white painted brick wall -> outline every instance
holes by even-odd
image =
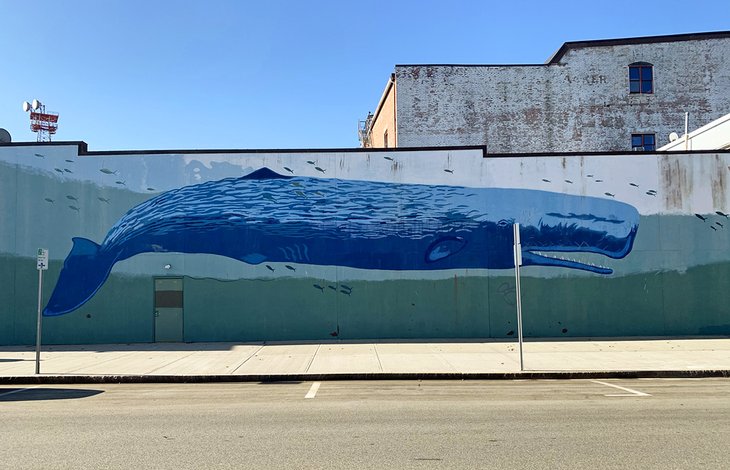
[[[557,65],[493,66],[396,66],[398,146],[486,145],[489,153],[594,151],[631,150],[631,133],[656,133],[657,147],[666,143],[670,132],[684,133],[684,112],[690,112],[690,129],[695,129],[730,112],[730,38],[570,49]],[[629,95],[628,65],[638,60],[654,64],[654,95]]]

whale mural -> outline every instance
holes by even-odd
[[[624,258],[631,250],[638,230],[639,214],[635,208],[619,201],[534,190],[409,184],[288,176],[263,168],[246,176],[219,180],[167,191],[132,208],[111,228],[101,244],[82,238],[75,238],[51,297],[43,313],[47,316],[61,315],[75,310],[92,298],[104,283],[116,263],[142,253],[167,252],[216,254],[252,264],[279,262],[385,270],[437,270],[463,268],[512,269],[512,223],[520,222],[524,265],[561,267],[608,275],[612,269],[550,253],[592,253],[616,259]]]

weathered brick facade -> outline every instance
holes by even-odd
[[[684,113],[689,111],[690,129],[699,127],[730,112],[730,32],[567,43],[544,65],[396,65],[395,71],[396,92],[390,91],[395,100],[398,147],[486,145],[489,153],[605,151],[631,150],[631,133],[655,134],[657,147],[667,143],[669,132],[684,133]],[[653,94],[629,94],[629,65],[637,62],[653,64]],[[377,118],[372,127],[384,127]]]

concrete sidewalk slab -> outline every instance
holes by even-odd
[[[315,374],[348,373],[383,373],[379,358],[374,344],[323,344],[320,347],[307,372]]]
[[[241,364],[237,369],[232,372],[238,375],[264,375],[273,373],[290,374],[302,374],[306,373],[319,348],[319,344],[299,344],[295,345],[287,344],[275,344],[261,345],[260,349],[249,359]]]
[[[116,380],[157,381],[246,380],[297,378],[301,379],[326,378],[457,378],[572,377],[590,374],[601,376],[640,374],[647,376],[696,376],[701,375],[730,376],[730,338],[676,339],[545,341],[531,341],[524,344],[525,371],[520,371],[518,345],[513,341],[449,341],[437,340],[415,341],[339,341],[287,343],[170,343],[76,346],[48,346],[43,348],[40,376],[34,376],[35,354],[33,347],[0,347],[0,383],[16,383],[60,380]]]

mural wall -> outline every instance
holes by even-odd
[[[34,343],[37,284],[34,257],[38,247],[50,249],[51,265],[44,283],[44,343],[148,342],[157,340],[212,341],[396,338],[510,338],[516,333],[511,224],[521,223],[524,333],[534,337],[569,337],[699,335],[729,335],[730,227],[727,187],[730,153],[535,156],[484,158],[482,148],[367,151],[129,153],[87,152],[75,144],[10,144],[0,149],[0,344]]]

